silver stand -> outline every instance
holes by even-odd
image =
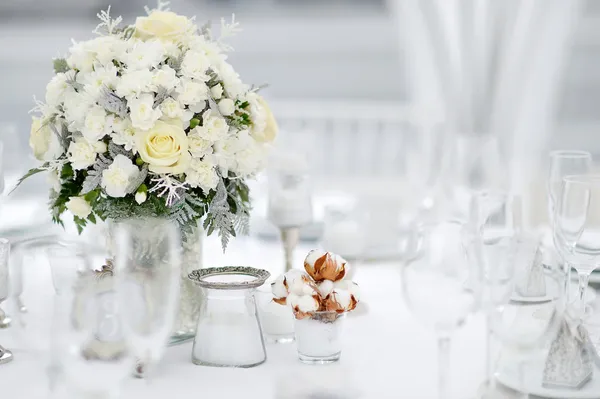
[[[298,244],[300,236],[300,227],[281,227],[281,237],[284,249],[285,259],[285,273],[293,268],[293,256],[295,249]]]
[[[0,307],[0,329],[4,329],[9,327],[11,323],[11,319]]]

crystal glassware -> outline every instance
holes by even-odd
[[[294,318],[293,313],[288,306],[281,305],[273,301],[273,296],[270,284],[265,284],[254,291],[264,337],[266,342],[271,343],[289,343],[294,341]]]
[[[138,219],[121,221],[116,224],[115,257],[115,290],[117,297],[123,337],[138,360],[138,365],[136,369],[137,376],[145,376],[149,368],[157,363],[163,356],[175,319],[180,294],[181,240],[178,228],[173,222],[161,219]]]
[[[579,293],[577,303],[582,318],[585,312],[585,295],[590,275],[594,270],[600,266],[600,215],[598,211],[600,204],[600,175],[574,175],[564,177],[554,218],[554,242],[558,253],[566,259],[564,260],[577,270],[579,279]]]
[[[292,258],[300,236],[300,228],[310,223],[313,219],[312,198],[308,169],[308,162],[302,157],[295,154],[280,154],[279,158],[274,158],[269,168],[268,175],[268,219],[280,229],[285,255],[285,271],[291,270],[293,266]]]
[[[192,352],[192,363],[199,365],[218,367],[232,367],[247,368],[257,366],[265,362],[267,357],[261,325],[259,318],[254,294],[254,290],[263,285],[270,275],[267,271],[249,267],[235,266],[227,266],[195,270],[189,275],[190,279],[200,286],[203,299],[198,320],[197,330]]]
[[[339,205],[329,205],[325,207],[323,234],[321,240],[321,246],[328,251],[335,253],[343,257],[355,266],[358,260],[364,257],[367,246],[367,232],[369,225],[369,215],[355,204],[341,204]]]
[[[133,354],[123,337],[122,317],[120,315],[120,303],[114,289],[114,281],[111,273],[106,273],[106,267],[101,271],[88,270],[76,266],[68,269],[72,274],[61,270],[59,290],[60,294],[55,297],[55,311],[52,323],[52,352],[54,361],[60,363],[53,371],[58,371],[63,382],[62,387],[70,397],[85,398],[110,398],[118,392],[121,384],[130,374],[134,364]],[[101,248],[92,251],[88,246],[84,252],[68,246],[61,249],[61,259],[68,261],[68,265],[79,265],[82,258],[85,265],[95,264],[95,257],[107,259],[105,251]],[[70,251],[72,259],[68,259]]]
[[[586,151],[566,150],[558,150],[550,152],[549,157],[549,167],[547,183],[548,215],[549,226],[552,232],[557,203],[559,198],[564,177],[571,175],[590,174],[593,161],[590,153]],[[563,263],[565,278],[563,289],[565,293],[564,297],[565,301],[569,302],[571,265],[562,258]]]
[[[10,243],[7,239],[1,238],[0,241],[0,304],[9,297],[9,263]],[[5,364],[12,360],[13,356],[11,352],[0,345],[0,364]],[[10,324],[10,320],[0,308],[0,328],[6,327]]]
[[[343,321],[345,317],[345,313],[339,314],[333,311],[322,311],[312,313],[306,317],[295,320],[295,333],[299,358],[303,363],[312,364],[325,364],[338,361],[341,355],[342,349],[342,337]]]
[[[448,390],[447,376],[450,360],[450,343],[453,332],[464,323],[468,315],[478,308],[481,296],[482,278],[481,268],[475,258],[475,252],[477,238],[467,224],[451,220],[443,220],[419,225],[412,231],[410,241],[407,245],[407,259],[402,268],[402,291],[405,301],[415,317],[424,325],[434,330],[438,338],[438,398],[446,398]]]

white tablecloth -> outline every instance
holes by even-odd
[[[123,399],[204,398],[376,398],[432,399],[436,397],[436,342],[433,334],[418,324],[408,311],[401,297],[399,264],[392,262],[357,264],[354,279],[362,288],[362,306],[347,318],[345,326],[345,345],[341,360],[336,364],[324,366],[307,366],[298,361],[294,344],[268,345],[268,361],[259,367],[248,369],[231,369],[196,366],[191,363],[191,343],[169,348],[156,374],[149,380],[128,379],[123,389]],[[53,293],[49,269],[41,255],[26,265],[24,300],[30,311],[22,316],[26,328],[18,328],[19,323],[7,330],[0,330],[0,343],[14,351],[15,361],[0,367],[0,399],[28,399],[47,398],[48,380],[45,373]],[[451,384],[451,398],[472,398],[484,375],[484,324],[480,315],[475,315],[455,334],[452,346],[450,378]],[[268,269],[275,274],[281,270],[282,254],[278,242],[267,243],[248,238],[240,238],[233,243],[224,256],[221,252],[218,243],[212,240],[206,241],[205,266],[233,264],[251,265]],[[298,265],[311,246],[302,245],[297,252]]]

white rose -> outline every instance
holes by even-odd
[[[140,70],[126,70],[121,77],[116,86],[116,93],[119,97],[128,98],[139,95],[146,92],[150,92],[155,90],[153,83],[153,73],[147,69]]]
[[[157,120],[161,118],[162,112],[159,107],[153,109],[154,103],[154,94],[143,94],[138,97],[132,99],[127,102],[130,109],[130,115],[133,127],[142,130],[147,130],[152,128]]]
[[[64,150],[57,135],[54,133],[49,125],[50,122],[44,122],[39,118],[33,116],[30,135],[29,144],[33,151],[35,158],[41,161],[48,161],[56,159],[63,154]],[[57,126],[60,132],[61,127]]]
[[[125,56],[125,63],[129,69],[140,70],[150,70],[150,69],[158,66],[161,62],[165,60],[166,56],[164,52],[164,48],[160,41],[154,40],[148,41],[132,40],[132,46]]]
[[[139,204],[141,205],[143,203],[147,200],[147,196],[146,192],[137,192],[135,195],[135,201]]]
[[[145,40],[156,38],[165,41],[177,42],[184,36],[193,33],[193,23],[188,18],[169,11],[154,11],[146,17],[137,17],[135,25],[135,36]]]
[[[158,87],[162,87],[167,90],[171,90],[175,88],[179,83],[179,79],[177,78],[175,70],[167,65],[162,65],[161,69],[155,70],[152,80],[153,85],[158,88]]]
[[[66,93],[69,92],[73,93],[74,91],[73,87],[67,83],[68,78],[73,74],[71,73],[67,74],[63,73],[59,73],[53,77],[46,87],[46,95],[45,97],[47,105],[53,108],[55,108],[64,102]]]
[[[92,143],[96,142],[112,132],[113,117],[107,114],[104,108],[97,105],[88,110],[85,119],[83,128],[81,132],[85,139]]]
[[[112,164],[107,169],[102,172],[102,176],[101,185],[108,196],[117,198],[127,196],[127,190],[131,181],[138,176],[140,172],[137,166],[134,165],[130,159],[120,153],[115,158]]]
[[[219,181],[219,178],[216,172],[214,164],[205,160],[193,159],[192,160],[188,169],[185,173],[186,177],[185,181],[192,187],[200,187],[207,194],[211,189],[215,189]]]
[[[74,170],[86,169],[95,163],[97,154],[106,152],[106,144],[100,141],[95,143],[91,143],[81,137],[71,142],[68,149],[68,158]]]
[[[84,219],[88,217],[92,211],[92,206],[82,197],[71,197],[66,204],[67,209],[75,216]]]
[[[252,137],[259,142],[273,142],[278,133],[278,125],[274,116],[268,104],[264,99],[264,98],[254,93],[248,96],[251,104],[251,111],[253,122],[253,126],[251,132]]]
[[[233,114],[235,110],[235,106],[234,101],[228,98],[224,99],[222,99],[218,104],[219,111],[220,111],[222,115],[227,116],[229,116]]]
[[[135,130],[132,125],[131,120],[128,118],[123,119],[119,118],[115,118],[113,125],[113,133],[111,134],[111,138],[114,143],[118,145],[122,145],[127,151],[131,151],[136,152],[135,145]]]
[[[211,88],[211,94],[213,98],[213,99],[217,100],[221,99],[221,98],[223,94],[223,88],[220,83]]]
[[[182,119],[183,115],[183,109],[177,101],[169,97],[163,101],[160,107],[161,111],[163,115],[170,119],[176,119],[174,118]]]
[[[213,116],[212,112],[209,108],[202,116],[203,121],[203,125],[195,128],[192,132],[207,140],[211,142],[216,142],[221,140],[227,136],[229,128],[225,119],[218,116]]]
[[[210,79],[206,73],[211,65],[209,60],[205,54],[196,51],[190,50],[185,55],[181,65],[181,72],[184,76],[188,78],[192,78],[196,80],[205,82]]]
[[[178,97],[178,101],[183,105],[195,105],[208,99],[208,88],[205,83],[200,83],[185,79],[181,79],[181,85],[177,89]]]
[[[188,140],[180,120],[173,120],[165,121],[160,120],[148,131],[136,131],[136,146],[142,160],[149,164],[149,170],[156,173],[162,173],[179,174],[184,172],[188,167],[191,160],[191,156],[188,150]]]
[[[197,131],[198,128],[193,129],[188,136],[189,150],[193,157],[200,158],[204,157],[206,155],[212,154],[212,142],[205,139],[198,134]]]

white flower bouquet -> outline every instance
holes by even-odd
[[[239,30],[234,18],[230,24],[222,20],[219,37],[215,37],[209,23],[199,29],[194,20],[168,11],[160,1],[157,9],[147,10],[147,16],[137,18],[135,25],[121,26],[122,18],[111,19],[109,9],[100,13],[101,24],[94,30],[100,36],[88,41],[74,43],[67,58],[54,60],[55,75],[47,86],[45,103],[37,101],[31,130],[30,145],[36,158],[44,163],[26,174],[21,181],[39,172],[48,171],[52,182],[50,205],[53,220],[61,225],[64,211],[71,211],[79,231],[97,220],[152,216],[173,218],[185,230],[203,218],[208,234],[218,230],[224,249],[230,238],[246,228],[250,204],[246,181],[264,168],[268,149],[277,134],[277,124],[265,100],[258,94],[259,88],[246,86],[227,60],[227,53],[233,49],[224,41]]]

